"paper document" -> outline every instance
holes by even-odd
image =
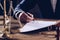
[[[27,32],[37,30],[43,28],[56,24],[56,21],[40,21],[36,20],[38,21],[34,20],[36,21],[32,21],[26,24],[20,29],[19,28],[20,32]]]

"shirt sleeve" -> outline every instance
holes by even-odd
[[[22,0],[16,7],[14,11],[14,16],[17,20],[17,17],[21,14],[19,13],[26,12],[27,12],[31,9],[36,5],[36,0]]]

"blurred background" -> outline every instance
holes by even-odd
[[[39,31],[38,33],[32,32],[32,34],[13,34],[12,37],[16,38],[18,38],[20,40],[56,40],[55,34],[56,36],[56,31],[44,31],[46,32],[42,32],[42,35]],[[18,3],[19,5],[19,2],[23,1],[21,0],[6,0],[6,8],[7,16],[10,12],[11,14],[11,16],[13,16],[13,12],[15,8],[17,5]],[[4,16],[4,0],[0,0],[0,17],[1,15],[0,19],[0,23],[1,25],[2,24],[2,20],[1,22],[2,18],[3,14]],[[15,29],[14,28],[12,32],[15,33],[18,31],[14,32],[15,30],[16,28],[15,27],[19,26],[19,24],[17,20],[16,20],[12,17],[12,24],[11,24],[13,28],[13,25]],[[36,14],[40,13],[39,8],[39,7],[36,3],[36,6],[32,9],[28,11],[32,13],[38,13]],[[8,11],[11,9],[13,11]],[[0,25],[0,26],[1,27],[3,26]],[[41,16],[43,15],[38,15]],[[44,35],[44,33],[45,33],[45,34]],[[18,37],[16,37],[16,36],[17,36]]]

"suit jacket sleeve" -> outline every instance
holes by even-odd
[[[36,0],[22,0],[16,7],[14,11],[14,17],[17,18],[21,12],[27,12],[31,9],[36,5]]]

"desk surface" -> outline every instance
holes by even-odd
[[[49,35],[47,34],[48,35],[40,34],[40,33],[36,33],[36,34],[19,34],[18,32],[17,34],[11,34],[13,39],[14,38],[14,39],[18,39],[18,40],[56,40],[56,38],[54,37],[54,35]],[[52,32],[52,34],[54,34],[55,32],[54,33]],[[50,34],[50,33],[49,34]]]
[[[15,28],[15,24],[18,27],[19,26],[17,20],[14,21],[12,21],[12,25],[11,26],[13,27],[11,30],[12,30],[13,34],[10,34],[11,38],[13,38],[14,40],[56,40],[56,37],[53,36],[56,35],[56,32],[55,31],[49,31],[49,32],[48,31],[45,31],[46,32],[32,33],[32,34],[22,34],[22,33],[18,33],[18,29],[12,29]],[[14,20],[14,19],[11,19]],[[14,26],[14,27],[13,26]]]
[[[56,31],[51,31],[47,32],[49,31],[41,32],[33,33],[29,34],[31,33],[27,34],[18,33],[18,28],[17,30],[13,29],[15,30],[12,29],[12,32],[15,34],[11,34],[11,37],[18,40],[56,40],[55,34],[56,36]],[[13,28],[15,28],[14,26]],[[16,19],[16,21],[17,21],[17,20]],[[55,19],[55,21],[56,21],[56,20]],[[13,24],[12,25],[13,27]],[[14,23],[14,25],[15,25],[15,24]]]

